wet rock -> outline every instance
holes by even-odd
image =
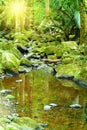
[[[21,57],[20,64],[20,65],[24,65],[28,67],[30,67],[32,64],[33,63],[29,60],[23,57],[22,59]]]
[[[6,96],[5,99],[10,100],[14,100],[16,98],[14,96],[9,94],[9,95]]]
[[[53,68],[46,65],[47,64],[43,64],[36,69],[41,70],[48,74],[52,74],[53,70]]]
[[[19,105],[19,102],[15,102],[15,105]]]
[[[50,110],[51,110],[52,106],[48,105],[45,105],[44,108],[45,111]]]
[[[48,126],[48,124],[40,123],[40,126],[44,127],[42,128],[47,128]]]
[[[23,130],[25,129],[34,130],[43,130],[44,128],[40,126],[40,124],[36,122],[36,121],[32,119],[27,117],[24,117],[20,118],[22,117],[18,117],[14,119],[13,122],[20,126]]]
[[[79,85],[87,88],[87,82],[85,82],[79,79],[74,78],[73,80],[75,83]]]
[[[51,55],[56,53],[57,49],[58,48],[54,45],[50,45],[46,47],[44,53],[47,55]]]
[[[2,64],[3,70],[6,70],[4,71],[9,70],[15,73],[18,73],[18,69],[20,64],[20,62],[18,58],[16,58],[16,56],[6,51],[4,53],[3,51],[2,58]]]
[[[78,46],[76,42],[74,41],[64,41],[63,43],[62,41],[63,48],[65,48],[67,52],[67,49],[73,49],[71,50],[75,49],[74,50],[78,49]]]
[[[19,68],[18,72],[21,73],[26,73],[31,72],[32,68],[33,67],[28,67],[25,65],[21,66],[19,66]]]
[[[56,75],[56,78],[61,79],[73,80],[74,76],[65,75],[61,75],[61,76]]]
[[[75,63],[70,63],[68,64],[64,65],[66,64],[61,64],[57,65],[55,69],[56,69],[57,73],[56,76],[67,75],[74,76],[75,77],[79,77],[80,71],[81,73],[81,69],[82,67],[81,66]]]
[[[23,55],[28,53],[28,50],[27,49],[22,47],[19,45],[17,45],[17,48]]]
[[[68,107],[73,108],[82,108],[82,105],[78,104],[72,104]]]
[[[12,93],[12,90],[2,90],[0,91],[1,95],[10,94]]]
[[[17,117],[13,119],[10,117],[6,118],[0,118],[0,126],[1,126],[3,126],[3,127],[4,128],[0,127],[1,128],[0,130],[36,130],[43,130],[44,128],[38,123],[34,120],[30,118],[26,117]],[[8,119],[9,118],[11,119]]]
[[[16,83],[22,82],[24,80],[20,79],[15,81],[17,82]]]
[[[9,115],[6,117],[11,121],[13,121],[14,118],[19,117],[19,115],[14,113],[15,114]]]
[[[52,107],[57,107],[58,105],[59,104],[52,103],[48,104]]]
[[[54,103],[50,103],[49,105],[45,105],[44,108],[44,110],[52,110],[50,109],[58,106],[58,105]]]
[[[5,77],[5,75],[0,75],[0,79],[4,79]]]
[[[74,59],[73,57],[66,57],[68,58],[63,58],[62,61],[62,63],[67,64],[71,63],[75,60]]]

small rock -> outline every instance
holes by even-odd
[[[24,80],[20,79],[15,81],[17,82],[16,83],[22,82]]]
[[[44,127],[42,128],[47,128],[48,126],[48,124],[40,123],[40,126]]]
[[[5,75],[2,75],[1,74],[0,79],[4,79],[5,77]]]
[[[12,95],[7,95],[5,98],[8,100],[14,100],[16,98]]]
[[[19,117],[19,114],[17,113],[13,113],[12,115],[14,118]]]
[[[48,105],[45,105],[44,108],[44,110],[51,110],[52,106]]]
[[[58,105],[54,103],[50,103],[49,105],[53,107],[57,107]]]
[[[25,110],[22,109],[21,112],[23,113]]]
[[[15,102],[15,105],[19,105],[19,102]]]
[[[7,93],[8,94],[12,92],[12,90],[1,90],[0,93],[3,94]]]
[[[72,104],[71,103],[70,108],[82,108],[82,105],[78,104]]]

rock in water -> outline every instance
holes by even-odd
[[[57,107],[58,105],[54,103],[50,103],[50,106],[53,107]]]
[[[29,51],[25,48],[23,48],[19,45],[17,45],[17,49],[23,54],[27,54],[28,52]]]
[[[73,108],[82,108],[82,105],[78,104],[72,104],[68,107]]]
[[[52,106],[48,105],[45,105],[44,108],[44,110],[51,110]]]
[[[20,79],[15,81],[17,82],[16,83],[22,82],[24,80]]]

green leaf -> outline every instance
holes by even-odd
[[[78,27],[79,29],[80,27],[80,12],[79,11],[75,11],[74,18],[76,23]]]

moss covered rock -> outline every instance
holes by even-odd
[[[4,118],[0,118],[0,130],[43,130],[43,126],[42,128],[39,123],[38,123],[34,120],[30,118],[26,117],[16,117],[18,118],[14,118],[13,121],[8,120],[10,119]]]
[[[45,48],[45,52],[47,55],[54,54],[55,54],[58,48],[56,47],[58,46],[50,45]]]
[[[67,41],[65,42],[66,41],[62,42],[62,44],[64,48],[70,50],[68,49],[72,50],[70,49],[74,50],[77,50],[78,48],[78,46],[76,42],[74,41]]]
[[[2,63],[3,70],[9,70],[16,73],[18,72],[18,67],[19,69],[20,62],[16,56],[12,54],[7,51],[4,51],[2,55],[2,59],[1,63]]]
[[[74,59],[69,57],[67,58],[62,59],[62,63],[66,64],[73,63]]]
[[[23,57],[22,59],[21,57],[20,64],[22,65],[31,66],[32,64],[33,63],[29,60]]]
[[[61,64],[56,67],[57,73],[57,75],[71,75],[77,77],[78,79],[81,71],[81,66],[77,64],[73,63],[69,63],[71,64],[68,64],[64,65],[66,64]]]
[[[23,129],[27,128],[25,129],[30,128],[30,130],[36,130],[36,129],[40,130],[44,129],[38,124],[40,123],[38,123],[34,120],[30,118],[26,117],[21,117],[23,118],[17,117],[19,118],[15,118],[13,122],[19,125],[19,127],[20,125],[22,129]]]

